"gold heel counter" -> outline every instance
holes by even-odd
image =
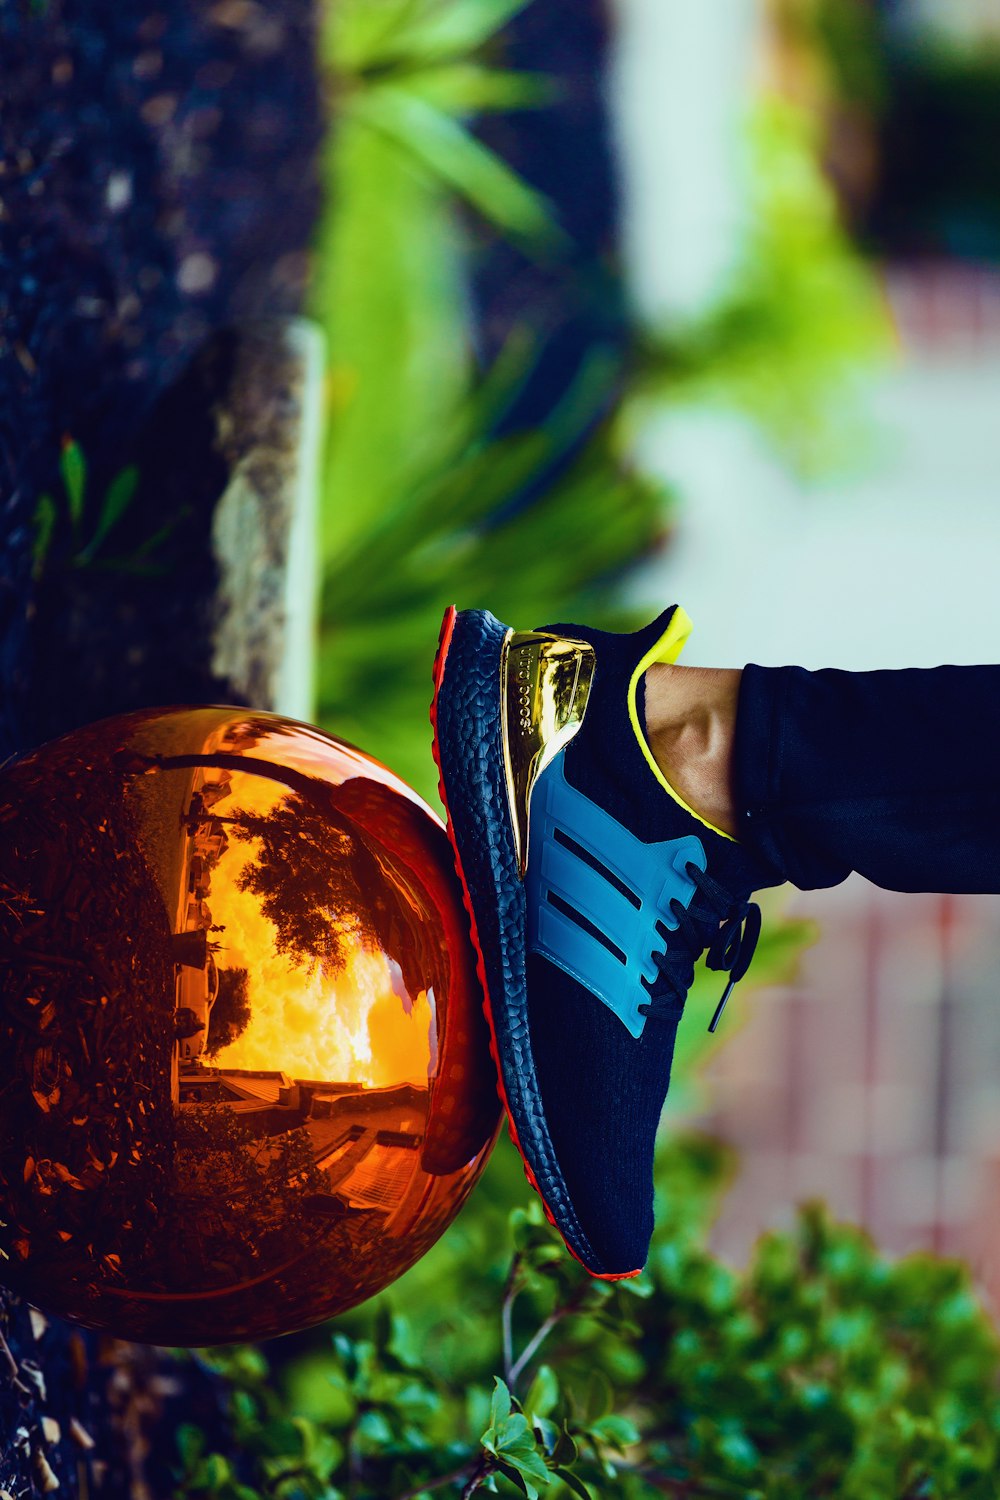
[[[581,728],[594,675],[596,656],[591,644],[546,633],[509,631],[501,652],[501,699],[506,785],[521,877],[525,874],[528,858],[528,814],[532,787],[540,774]]]

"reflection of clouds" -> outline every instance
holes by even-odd
[[[405,1012],[409,1014],[412,1008],[411,998],[406,988],[401,967],[395,959],[390,959],[389,963],[391,987],[393,991],[399,998]]]
[[[431,1009],[426,991],[420,991],[408,1015],[402,1008],[397,994],[383,991],[372,1006],[368,1016],[368,1029],[372,1045],[372,1083],[382,1086],[404,1081],[426,1083],[429,1069],[429,1039],[431,1020]]]
[[[356,1082],[380,1088],[402,1082],[427,1082],[432,1012],[426,994],[401,999],[398,965],[382,953],[355,947],[339,975],[326,977],[319,968],[309,975],[286,955],[275,952],[273,924],[259,911],[258,898],[237,888],[236,879],[254,854],[254,844],[233,841],[211,878],[214,919],[225,927],[217,960],[221,968],[244,967],[248,970],[252,1019],[240,1037],[210,1060],[217,1067],[283,1071],[295,1078]],[[235,775],[230,805],[255,813],[267,813],[287,794],[284,789],[254,776]]]

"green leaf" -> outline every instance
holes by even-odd
[[[551,1474],[537,1446],[536,1439],[527,1419],[521,1412],[515,1410],[494,1423],[481,1438],[483,1447],[506,1473],[509,1467],[518,1474],[523,1482],[522,1487],[531,1498],[536,1492],[536,1486],[546,1487],[550,1481]],[[498,1379],[494,1395],[495,1411],[498,1417],[510,1401],[508,1388]]]
[[[338,561],[352,537],[393,507],[417,461],[466,415],[463,394],[468,384],[471,360],[466,319],[465,278],[452,196],[436,178],[414,168],[413,157],[385,135],[344,113],[337,124],[328,173],[328,206],[321,221],[310,310],[326,331],[329,350],[329,441],[323,476],[324,496],[341,498],[322,507],[324,555]]]
[[[213,1453],[208,1455],[204,1461],[203,1470],[206,1485],[211,1489],[219,1490],[231,1477],[231,1467],[228,1460],[222,1455],[218,1453]]]
[[[552,1471],[548,1468],[540,1454],[532,1449],[517,1447],[504,1451],[502,1461],[509,1462],[522,1476],[526,1481],[531,1482],[544,1489],[551,1483]]]
[[[58,514],[55,503],[50,494],[44,494],[39,498],[34,515],[34,536],[32,546],[33,577],[37,579],[41,576],[50,549]]]
[[[175,1440],[178,1452],[185,1465],[189,1466],[196,1462],[204,1452],[205,1446],[205,1435],[198,1427],[189,1423],[184,1423],[179,1425],[176,1431]]]
[[[561,1437],[561,1431],[556,1423],[547,1418],[541,1417],[535,1417],[532,1424],[536,1442],[549,1460],[553,1457]]]
[[[654,1294],[654,1287],[652,1281],[648,1275],[625,1279],[616,1284],[619,1293],[643,1300],[649,1299]]]
[[[583,1482],[567,1468],[563,1466],[558,1466],[552,1472],[576,1495],[582,1500],[593,1500],[591,1492]]]
[[[486,1392],[480,1385],[470,1384],[465,1391],[464,1410],[465,1421],[469,1432],[483,1432],[489,1424],[490,1418],[490,1399]]]
[[[565,1465],[576,1461],[579,1451],[578,1444],[568,1424],[565,1420],[562,1425],[556,1445],[550,1456],[557,1464]]]
[[[358,95],[352,105],[353,115],[390,139],[401,149],[418,160],[425,169],[478,210],[488,221],[529,249],[552,252],[566,244],[566,237],[553,218],[548,200],[531,188],[498,157],[453,118],[400,85],[384,84]]]
[[[67,498],[68,509],[74,532],[78,532],[83,517],[87,469],[85,458],[79,445],[73,439],[66,439],[63,443],[60,458],[60,469]]]
[[[560,1391],[558,1378],[550,1365],[544,1363],[538,1369],[523,1404],[526,1412],[533,1417],[547,1417],[558,1402]]]
[[[182,515],[178,515],[151,534],[135,551],[133,555],[135,559],[141,560],[149,557],[155,553],[174,531],[182,518]]]
[[[615,1398],[612,1386],[602,1371],[592,1370],[587,1383],[581,1409],[581,1417],[588,1425],[602,1419],[612,1411]]]
[[[552,1482],[552,1473],[539,1458],[529,1452],[523,1453],[505,1453],[503,1457],[497,1460],[497,1467],[531,1500],[536,1500],[541,1490],[546,1489]]]
[[[438,5],[428,21],[418,28],[409,43],[410,56],[421,55],[425,58],[467,54],[478,49],[495,36],[519,13],[527,7],[531,0],[450,0],[446,4]]]
[[[323,61],[340,72],[359,73],[383,64],[393,40],[403,34],[421,12],[423,0],[339,0],[336,4],[323,6],[319,14],[326,19],[321,32]]]
[[[373,1444],[379,1447],[387,1445],[392,1440],[392,1429],[385,1415],[381,1411],[370,1410],[362,1413],[357,1422],[357,1431]]]
[[[121,471],[111,482],[105,494],[95,531],[87,546],[79,556],[81,561],[89,561],[95,554],[126,511],[134,496],[139,478],[138,469],[132,465]]]
[[[529,4],[531,0],[446,0],[432,8],[423,6],[423,14],[413,15],[415,7],[410,6],[411,21],[399,20],[392,29],[384,29],[379,43],[369,46],[366,62],[384,66],[390,63],[411,68],[444,58],[464,56],[476,51],[500,32],[509,21]],[[372,0],[361,0],[362,5],[372,6]]]
[[[525,1480],[517,1469],[513,1465],[501,1461],[497,1463],[497,1470],[502,1474],[523,1494],[530,1500],[537,1500],[538,1492],[530,1483]]]
[[[554,80],[542,74],[493,69],[470,63],[454,63],[424,70],[407,80],[407,91],[432,106],[447,113],[465,116],[494,111],[509,111],[550,106],[560,98],[560,88]]]
[[[497,1448],[534,1447],[534,1438],[527,1419],[521,1411],[514,1411],[501,1422],[497,1428]]]
[[[610,1413],[591,1425],[590,1431],[599,1441],[611,1445],[621,1452],[626,1446],[638,1442],[640,1438],[639,1430],[630,1420],[615,1413]]]
[[[512,1404],[511,1394],[507,1385],[499,1376],[495,1376],[490,1418],[491,1426],[497,1430],[511,1414]]]

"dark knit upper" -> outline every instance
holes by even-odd
[[[644,1265],[652,1230],[653,1153],[657,1127],[669,1081],[673,1050],[684,1001],[654,1007],[639,1040],[634,1039],[618,1017],[566,972],[534,953],[527,960],[530,1045],[552,1142],[581,1223],[601,1261],[624,1272]],[[628,713],[628,684],[638,662],[665,632],[673,610],[668,610],[644,630],[624,637],[568,623],[540,627],[555,634],[591,642],[596,652],[596,671],[583,725],[565,752],[565,779],[647,844],[695,835],[705,847],[708,873],[740,904],[757,888],[778,882],[774,871],[742,846],[717,834],[687,813],[662,787],[649,766],[638,743]],[[697,892],[689,910],[706,947],[718,928],[719,916],[704,910]],[[644,725],[642,682],[636,695],[640,724]],[[694,953],[683,975],[684,988],[692,982]],[[672,933],[672,945],[684,940]]]

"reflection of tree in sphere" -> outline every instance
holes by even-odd
[[[82,729],[6,767],[0,787],[0,1245],[3,1279],[44,1308],[139,1340],[192,1343],[266,1337],[328,1318],[379,1290],[416,1260],[454,1217],[484,1165],[500,1115],[466,920],[441,823],[396,777],[363,754],[303,725],[229,708],[142,712]]]
[[[231,830],[240,841],[257,844],[256,853],[239,875],[240,888],[260,898],[260,909],[275,927],[275,947],[309,969],[319,964],[328,975],[342,970],[348,953],[357,942],[372,944],[376,938],[373,904],[381,901],[385,879],[380,870],[367,907],[361,887],[367,883],[360,867],[375,863],[363,840],[335,815],[330,796],[312,800],[292,792],[266,814],[235,810]]]
[[[246,1029],[252,1017],[249,989],[249,972],[246,968],[221,969],[218,976],[218,992],[211,1011],[211,1042],[206,1050],[211,1057],[234,1042]]]

